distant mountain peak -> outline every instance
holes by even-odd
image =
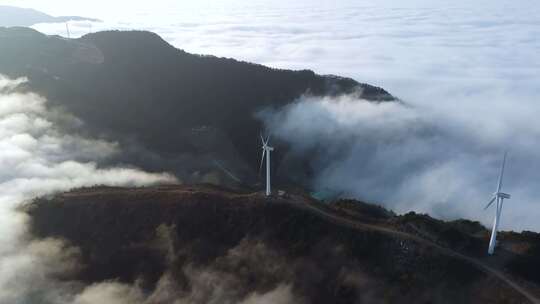
[[[63,16],[55,17],[31,8],[23,8],[11,6],[0,5],[0,27],[8,27],[21,26],[26,27],[41,23],[61,23],[69,21],[87,21],[98,22],[101,20],[91,18],[76,16]]]

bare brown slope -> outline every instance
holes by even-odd
[[[174,187],[132,189],[104,188],[80,190],[58,195],[51,199],[40,199],[28,207],[36,237],[62,237],[80,247],[86,267],[76,278],[89,282],[117,279],[126,282],[142,281],[150,293],[161,276],[172,273],[176,288],[187,294],[198,286],[192,277],[193,269],[221,274],[228,288],[233,290],[230,300],[234,303],[253,291],[264,292],[283,284],[292,286],[294,293],[309,303],[521,303],[535,298],[528,291],[499,272],[478,261],[447,249],[428,240],[400,231],[389,225],[391,221],[380,219],[368,224],[337,215],[333,206],[324,206],[301,196],[267,199],[258,194],[236,193],[212,187]],[[163,239],[164,230],[168,238]]]

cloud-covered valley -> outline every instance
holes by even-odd
[[[290,144],[293,148],[285,158],[282,174],[286,174],[287,165],[310,155],[315,157],[310,165],[315,177],[311,185],[313,189],[329,189],[346,197],[357,198],[380,203],[398,212],[420,211],[442,219],[455,219],[460,218],[479,219],[488,226],[494,210],[484,211],[483,207],[495,189],[504,151],[508,150],[510,154],[503,189],[513,195],[512,200],[506,201],[505,216],[502,225],[507,229],[538,230],[538,202],[535,185],[539,177],[540,158],[534,152],[540,148],[537,141],[540,125],[535,122],[534,113],[524,111],[518,117],[501,115],[487,107],[469,110],[461,115],[450,115],[436,104],[429,106],[415,106],[399,103],[374,103],[361,99],[355,95],[346,95],[335,98],[304,96],[292,104],[280,109],[269,109],[259,114],[276,139]],[[492,100],[508,114],[516,111],[514,105],[500,100]],[[533,103],[532,99],[523,102]]]
[[[230,57],[282,68],[312,69],[320,73],[338,74],[383,87],[409,105],[370,105],[364,102],[353,102],[354,97],[343,97],[336,102],[325,99],[307,102],[308,97],[285,109],[277,109],[276,116],[267,121],[283,139],[293,144],[297,153],[315,150],[322,154],[313,166],[321,171],[313,185],[335,188],[368,200],[383,202],[401,212],[412,210],[428,212],[443,218],[470,217],[488,224],[492,214],[481,209],[493,191],[503,150],[510,152],[505,189],[514,196],[505,206],[503,229],[530,229],[538,231],[535,183],[540,162],[537,157],[540,128],[537,122],[540,72],[540,39],[539,3],[534,1],[408,1],[397,4],[392,1],[299,1],[293,3],[282,1],[208,1],[188,2],[158,1],[151,7],[138,3],[115,2],[113,10],[102,10],[107,5],[103,0],[74,7],[60,0],[44,3],[37,1],[26,3],[49,13],[59,15],[79,14],[102,19],[102,23],[74,22],[69,25],[74,36],[105,29],[141,29],[155,31],[176,47],[195,53]],[[64,24],[42,24],[33,27],[46,33],[65,35]],[[323,122],[315,124],[294,126],[295,120]],[[289,130],[297,130],[301,140],[286,135]]]

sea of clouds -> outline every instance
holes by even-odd
[[[405,103],[370,103],[353,94],[334,98],[305,96],[284,108],[266,110],[259,114],[276,139],[290,143],[292,155],[318,154],[311,164],[317,173],[311,184],[318,188],[329,188],[360,199],[382,203],[399,212],[415,210],[443,218],[472,218],[489,225],[493,213],[481,210],[495,188],[503,151],[510,151],[503,190],[514,195],[505,205],[502,229],[540,230],[540,204],[537,185],[540,178],[540,107],[540,39],[540,4],[536,1],[416,1],[393,3],[389,1],[241,1],[154,1],[149,8],[147,2],[101,1],[87,2],[13,0],[0,3],[37,8],[54,15],[80,15],[99,18],[104,22],[72,22],[69,27],[74,38],[93,31],[112,29],[141,29],[155,31],[172,44],[189,52],[236,58],[282,68],[305,69],[346,76],[383,87],[402,99]],[[65,133],[64,127],[76,128],[82,121],[48,108],[43,97],[21,89],[27,80],[0,78],[0,303],[145,303],[164,297],[171,289],[166,275],[151,295],[144,294],[138,287],[109,281],[85,287],[75,282],[50,280],[56,275],[78,271],[79,250],[58,239],[34,240],[28,235],[28,218],[16,208],[35,196],[96,184],[119,185],[142,185],[175,182],[175,177],[165,173],[149,173],[133,168],[103,168],[99,163],[121,151],[117,144]],[[251,294],[241,303],[298,303],[285,284],[266,294]],[[48,34],[66,35],[64,24],[41,24],[34,27]],[[193,282],[207,282],[209,278],[220,278],[205,270],[193,270]],[[210,287],[213,291],[227,288],[218,281]],[[198,294],[181,295],[188,300]]]
[[[321,153],[318,163],[312,164],[320,173],[312,184],[343,190],[360,198],[382,202],[400,212],[415,210],[446,218],[468,217],[489,224],[492,212],[483,212],[482,208],[494,190],[503,152],[509,150],[508,169],[504,189],[514,196],[505,206],[502,228],[540,231],[536,181],[540,178],[540,162],[537,155],[540,130],[539,122],[540,39],[540,3],[530,0],[506,1],[376,1],[229,1],[154,1],[151,6],[142,2],[115,2],[97,1],[75,4],[61,0],[44,2],[12,0],[5,3],[38,8],[54,15],[83,15],[103,19],[100,23],[70,22],[71,35],[78,36],[103,29],[139,29],[155,31],[172,44],[189,52],[237,58],[281,68],[312,69],[319,73],[338,74],[383,87],[403,100],[406,105],[369,105],[354,96],[343,96],[334,101],[306,96],[287,108],[269,110],[277,116],[264,118],[282,139],[296,145],[295,152],[311,151],[314,142],[325,147],[316,149]],[[64,24],[41,24],[34,27],[44,33],[66,35]],[[335,132],[329,135],[323,123],[292,126],[297,117],[310,121],[322,120]],[[290,134],[303,134],[301,140]],[[296,133],[286,133],[294,126]]]

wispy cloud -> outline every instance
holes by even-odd
[[[508,109],[509,114],[518,110],[504,101],[469,99],[475,106],[464,107],[467,112],[444,110],[449,105],[449,101],[434,100],[432,106],[410,106],[397,103],[387,103],[375,104],[352,95],[336,97],[303,97],[285,108],[262,111],[259,115],[277,138],[290,144],[293,148],[285,158],[281,174],[286,174],[287,168],[299,158],[313,157],[311,164],[314,174],[311,184],[316,189],[330,189],[344,193],[348,196],[381,203],[399,212],[415,211],[426,212],[437,217],[448,219],[465,218],[482,220],[485,225],[489,224],[493,212],[484,212],[481,208],[495,189],[504,150],[509,150],[510,155],[503,188],[514,195],[507,205],[502,226],[506,229],[517,229],[540,230],[537,219],[540,214],[535,184],[539,177],[540,160],[535,153],[540,147],[537,140],[540,129],[540,124],[535,122],[533,113],[522,113],[519,117],[512,115],[505,116],[503,111],[491,108],[491,102],[496,102],[499,107]],[[521,98],[521,102],[531,104],[534,100],[528,100]]]
[[[67,277],[71,271],[77,271],[79,251],[60,240],[53,239],[33,240],[28,236],[28,219],[26,215],[16,210],[22,203],[38,195],[44,195],[77,187],[97,185],[145,185],[159,183],[171,183],[176,181],[172,175],[149,173],[132,168],[101,168],[98,163],[117,153],[119,148],[116,144],[63,133],[57,125],[55,112],[47,109],[45,99],[33,93],[20,92],[17,88],[24,83],[24,79],[13,80],[0,76],[0,178],[0,303],[16,303],[27,302],[33,299],[40,299],[40,303],[64,303],[76,284],[72,282],[58,282],[52,279],[57,273]],[[64,116],[64,123],[71,121]]]

